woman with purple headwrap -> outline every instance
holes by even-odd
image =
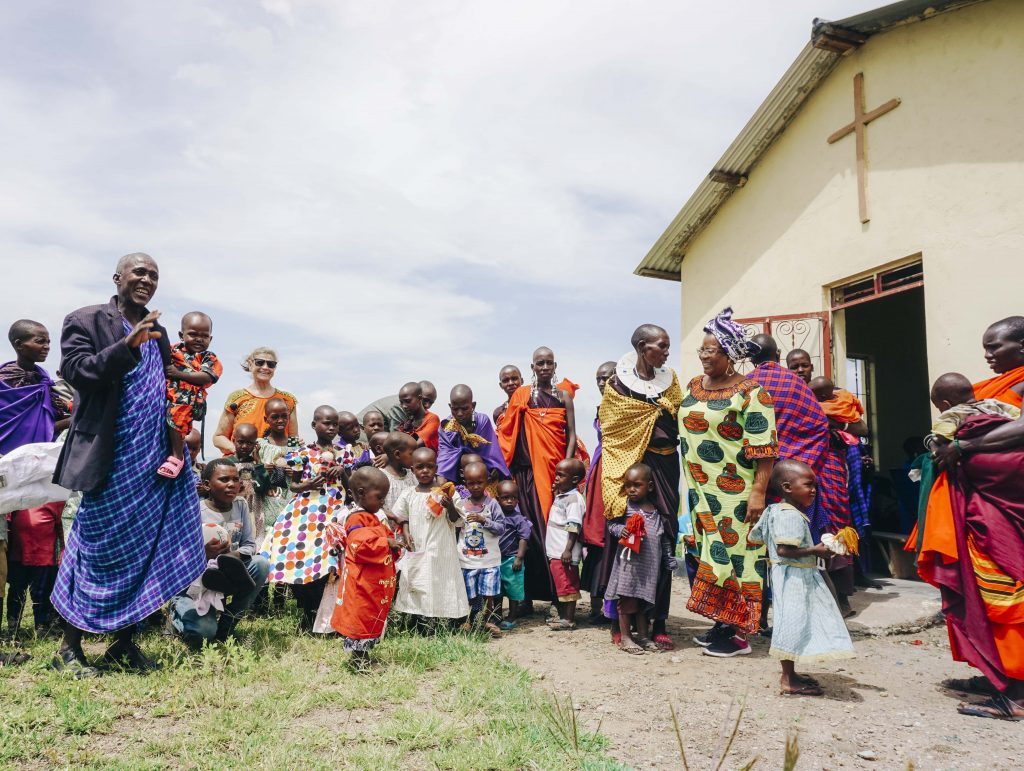
[[[703,328],[706,334],[698,351],[703,373],[689,381],[679,411],[680,442],[688,491],[693,537],[687,536],[687,546],[698,562],[687,608],[717,622],[710,631],[693,639],[708,655],[725,658],[750,653],[750,648],[741,635],[756,632],[759,624],[765,573],[764,549],[747,545],[747,534],[763,512],[768,481],[778,452],[774,410],[769,394],[757,382],[736,371],[735,364],[753,354],[756,347],[746,339],[742,327],[732,320],[732,308],[726,308]]]

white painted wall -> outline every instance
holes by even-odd
[[[974,380],[990,375],[983,362],[980,341],[983,330],[992,321],[1024,310],[1024,1],[994,0],[877,35],[838,65],[751,174],[689,248],[682,264],[682,339],[677,351],[681,379],[699,372],[695,353],[702,324],[725,305],[732,305],[740,317],[827,310],[827,287],[920,252],[923,256],[930,380],[946,371],[962,371]],[[862,225],[858,217],[854,136],[827,145],[826,137],[853,119],[853,75],[864,71],[867,110],[898,96],[903,104],[868,126],[868,224]],[[910,344],[894,334],[894,344]],[[841,338],[835,354],[842,362]]]

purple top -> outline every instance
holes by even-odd
[[[448,480],[453,481],[458,480],[458,473],[462,455],[467,452],[480,455],[489,471],[496,469],[505,479],[511,476],[501,451],[495,431],[489,418],[482,413],[474,412],[474,424],[471,432],[484,438],[488,442],[475,448],[465,444],[458,432],[445,430],[445,426],[452,420],[451,415],[442,422],[439,436],[439,445],[437,457],[438,474]]]
[[[14,378],[0,377],[0,454],[5,454],[25,444],[53,441],[56,415],[51,395],[53,382],[45,371],[36,365],[38,382],[28,383],[26,377]],[[10,365],[15,364],[17,373],[26,374],[13,362],[9,362],[1,368],[10,373],[14,372]],[[8,380],[25,385],[11,385]]]
[[[593,423],[597,438],[597,442],[594,451],[591,456],[590,466],[587,470],[586,481],[588,483],[595,469],[600,468],[598,464],[602,451],[602,434],[599,413]]]
[[[502,558],[514,557],[518,551],[519,540],[524,539],[528,541],[532,532],[532,524],[516,507],[512,513],[505,512],[505,528],[499,539],[499,546]]]

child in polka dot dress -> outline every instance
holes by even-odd
[[[294,496],[278,517],[263,546],[262,553],[271,563],[269,583],[291,584],[298,604],[303,611],[303,629],[311,630],[330,573],[338,570],[337,558],[332,554],[323,534],[328,523],[342,521],[348,512],[344,504],[346,492],[341,481],[343,466],[339,461],[337,448],[334,444],[338,429],[338,413],[330,406],[321,406],[315,411],[312,426],[317,438],[316,442],[284,456],[285,468],[293,479],[290,486]]]

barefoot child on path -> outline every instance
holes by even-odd
[[[774,598],[774,627],[770,655],[782,660],[781,694],[787,695],[821,696],[822,688],[813,678],[796,674],[795,665],[850,657],[854,655],[851,640],[837,605],[817,566],[817,558],[828,559],[832,552],[825,544],[814,545],[805,512],[812,507],[816,493],[815,475],[807,464],[793,460],[783,460],[775,463],[769,487],[783,502],[769,505],[747,537],[751,543],[766,545],[771,569],[770,581]]]

